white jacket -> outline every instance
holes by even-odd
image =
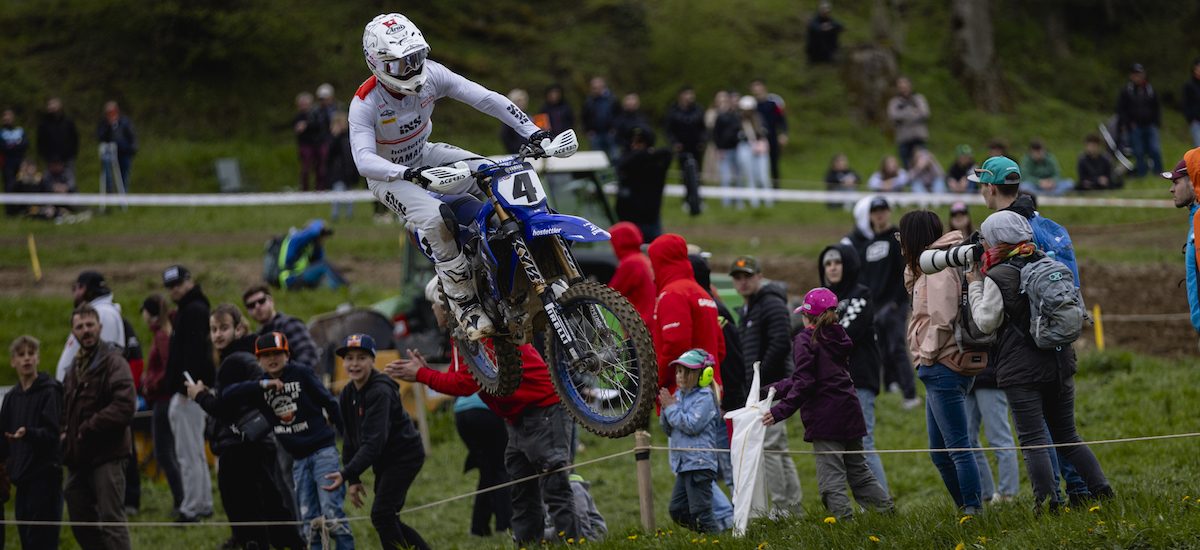
[[[89,303],[98,312],[101,325],[100,340],[111,344],[123,350],[126,343],[126,336],[122,319],[120,305],[114,302],[111,293],[96,298]],[[56,367],[56,377],[60,382],[64,380],[80,348],[79,343],[72,334],[68,338]]]

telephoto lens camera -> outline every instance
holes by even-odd
[[[968,240],[967,243],[942,250],[933,249],[922,252],[919,259],[920,268],[925,274],[930,275],[941,271],[949,267],[965,267],[980,260],[985,250],[979,240],[979,235],[976,231]]]

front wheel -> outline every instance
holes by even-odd
[[[553,327],[548,326],[546,334],[547,354],[551,377],[562,402],[572,416],[586,429],[598,435],[614,438],[626,436],[645,425],[653,404],[657,383],[657,367],[653,345],[649,332],[634,308],[623,296],[603,284],[592,282],[580,282],[569,287],[558,300],[565,328],[577,342],[583,358],[573,363]]]

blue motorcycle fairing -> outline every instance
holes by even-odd
[[[562,214],[551,213],[543,209],[522,211],[518,209],[515,213],[522,223],[526,240],[531,240],[542,237],[551,236],[560,236],[567,240],[579,242],[590,242],[605,241],[610,239],[610,233],[581,217]]]

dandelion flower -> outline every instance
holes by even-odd
[[[764,541],[757,545],[756,550],[763,550],[768,547],[768,542]]]
[[[1100,510],[1102,506],[1098,505],[1093,506],[1088,509],[1089,513],[1094,513]]]
[[[712,542],[712,544],[719,544],[719,540],[718,539],[714,539]]]
[[[954,550],[964,550],[965,548],[965,543],[961,542],[960,542],[955,546]]]
[[[974,517],[971,515],[965,515],[960,518],[958,523],[961,525],[971,520]]]
[[[1102,520],[1098,520],[1097,523],[1098,526],[1102,526],[1105,525],[1105,522]]]
[[[830,516],[823,519],[824,523],[829,524],[831,525],[836,523],[837,519],[832,516]]]
[[[879,543],[881,540],[879,537],[874,535],[869,535],[868,540],[875,543]]]
[[[986,544],[988,540],[987,537],[983,536],[978,536],[977,538],[980,544]]]
[[[570,545],[575,543],[575,539],[573,538],[568,538],[566,541],[566,543]]]
[[[632,534],[627,537],[627,539],[632,541],[637,540],[638,536],[637,534]]]
[[[1182,499],[1183,502],[1190,500],[1190,496],[1189,495],[1185,495]]]

